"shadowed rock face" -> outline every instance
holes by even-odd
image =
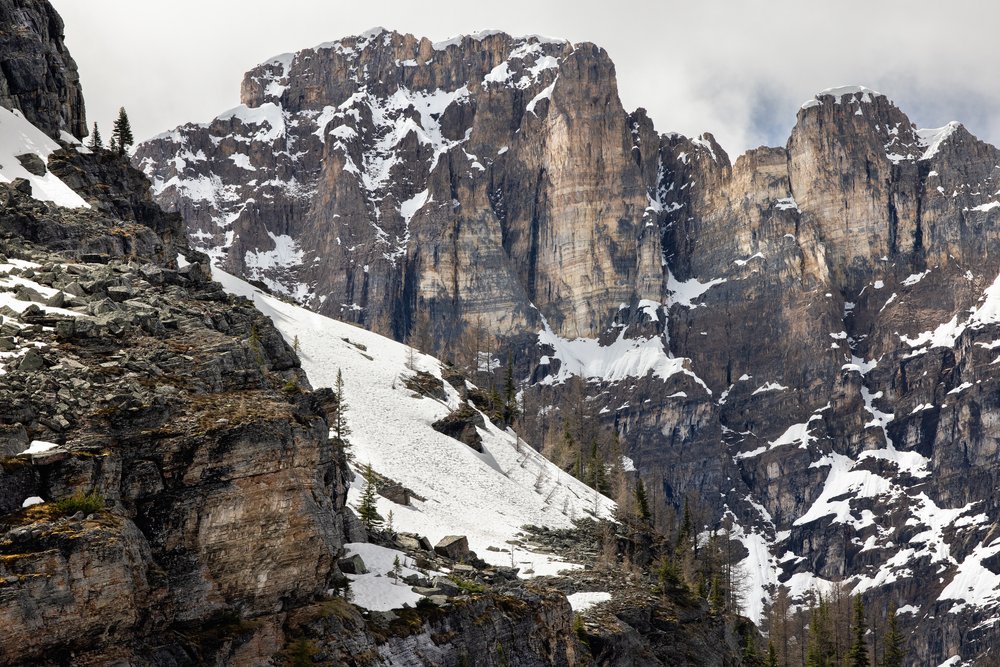
[[[745,564],[767,581],[806,590],[819,581],[847,579],[879,606],[891,600],[917,608],[902,621],[928,640],[913,646],[915,664],[976,655],[992,640],[996,599],[959,590],[966,578],[995,577],[991,526],[997,521],[996,366],[998,243],[1000,153],[957,124],[921,131],[886,96],[861,87],[826,90],[801,108],[786,147],[756,148],[732,162],[713,138],[658,134],[642,110],[626,114],[617,96],[614,67],[601,48],[487,33],[435,45],[409,35],[377,31],[271,60],[245,75],[242,106],[204,126],[188,125],[140,145],[135,161],[153,180],[157,201],[186,215],[192,241],[227,268],[267,282],[313,308],[399,338],[413,335],[436,349],[461,354],[455,341],[472,326],[504,336],[531,407],[524,429],[547,448],[561,438],[563,420],[584,402],[600,427],[615,430],[661,504],[677,506],[694,496],[715,516],[727,510],[773,554]],[[581,398],[566,388],[574,375],[586,379]]]
[[[53,138],[58,140],[60,131],[66,131],[78,138],[88,135],[84,103],[76,65],[63,43],[63,21],[49,3],[42,0],[3,0],[0,4],[0,106],[21,111],[30,122]]]

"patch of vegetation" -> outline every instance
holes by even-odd
[[[589,649],[590,647],[589,638],[581,615],[574,612],[572,624],[572,630],[582,644]]]
[[[72,516],[81,511],[84,515],[94,514],[101,511],[105,508],[105,504],[104,499],[94,492],[85,495],[81,491],[69,497],[61,499],[50,503],[52,511],[56,517],[63,517]]]
[[[291,667],[311,667],[315,665],[313,658],[318,651],[310,640],[300,639],[291,644],[288,650],[288,662]]]
[[[486,586],[478,582],[471,580],[465,579],[453,574],[449,575],[449,579],[457,585],[463,592],[472,594],[477,593],[483,593],[487,591]]]
[[[345,621],[351,621],[355,619],[357,615],[355,607],[349,603],[345,598],[334,598],[322,604],[322,614],[328,617],[333,616]]]

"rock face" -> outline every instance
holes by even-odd
[[[6,513],[0,520],[0,579],[3,591],[0,615],[12,640],[1,648],[4,663],[32,662],[72,648],[108,658],[110,649],[143,655],[180,625],[235,613],[250,618],[313,599],[337,574],[336,557],[344,541],[345,461],[328,437],[327,406],[337,405],[330,392],[287,396],[278,389],[289,377],[308,387],[293,351],[249,302],[228,297],[193,264],[180,271],[160,261],[165,242],[148,228],[120,219],[104,230],[107,237],[148,238],[146,242],[102,245],[111,255],[87,255],[87,241],[107,219],[95,212],[56,211],[6,190],[0,221],[0,253],[25,260],[5,273],[42,290],[63,295],[65,309],[32,304],[20,312],[6,308],[3,328],[16,342],[6,361],[0,422],[16,430],[9,436],[0,487]],[[77,239],[77,253],[51,254],[41,243],[62,247],[45,235],[47,229],[62,229],[65,240]],[[34,456],[18,455],[34,440],[58,443],[59,448]],[[30,242],[19,233],[29,218],[41,232]],[[20,509],[22,499],[36,495],[49,502]],[[200,650],[196,642],[174,644],[182,654]],[[40,363],[24,367],[31,346]],[[96,502],[83,503],[84,494],[94,494]]]
[[[0,5],[0,106],[21,111],[29,121],[54,139],[59,139],[62,130],[78,138],[88,135],[84,103],[76,65],[65,46],[62,19],[49,3],[43,0],[3,0]]]
[[[268,61],[245,76],[242,105],[204,126],[188,125],[140,145],[134,160],[153,180],[157,202],[186,216],[194,243],[232,271],[260,279],[320,310],[401,338],[412,332],[416,313],[430,313],[430,328],[452,339],[476,318],[487,328],[508,333],[537,328],[544,314],[555,330],[572,336],[597,334],[622,301],[659,295],[659,234],[642,232],[650,218],[643,172],[631,153],[633,138],[616,93],[614,67],[604,51],[594,46],[487,33],[443,44],[380,30]]]
[[[480,353],[511,358],[525,384],[526,429],[551,448],[582,405],[594,416],[594,431],[615,431],[662,508],[696,498],[711,516],[733,515],[751,555],[744,566],[760,574],[747,611],[757,618],[769,590],[782,583],[797,593],[843,579],[881,607],[889,600],[908,607],[902,621],[922,639],[911,645],[913,664],[939,664],[957,653],[970,660],[996,640],[1000,571],[996,566],[997,420],[995,342],[1000,336],[996,221],[1000,152],[957,124],[921,131],[887,97],[862,87],[826,90],[802,107],[786,147],[757,148],[732,161],[713,138],[658,134],[642,110],[627,114],[617,96],[613,63],[597,46],[484,33],[441,43],[380,30],[273,59],[245,75],[242,106],[203,126],[188,125],[140,145],[134,162],[153,179],[155,200],[187,217],[191,241],[227,269],[260,279],[315,309],[480,365]],[[502,336],[500,349],[479,345],[483,332]]]
[[[32,199],[28,180],[0,185],[0,513],[0,662],[6,665],[109,665],[280,664],[584,666],[596,664],[578,639],[567,598],[556,590],[516,584],[514,568],[491,568],[482,575],[512,588],[506,592],[459,579],[438,578],[456,596],[389,613],[364,614],[333,591],[345,584],[343,570],[364,571],[359,557],[345,559],[343,545],[356,520],[345,507],[349,477],[344,447],[328,428],[343,406],[331,390],[311,391],[295,351],[248,299],[228,295],[211,278],[206,256],[189,249],[180,216],[157,208],[143,175],[109,152],[80,150],[67,139],[62,151],[22,161],[32,174],[52,172],[90,205],[71,209]],[[5,39],[3,69],[10,103],[55,136],[67,127],[66,118],[83,111],[72,63],[61,48],[61,22],[46,3],[0,4],[0,39]],[[470,577],[483,565],[459,536],[441,548],[475,563],[450,565]],[[429,375],[412,389],[432,399],[444,389]],[[26,44],[43,59],[21,64],[13,44]],[[431,549],[425,538],[410,536],[415,550]],[[48,68],[47,77],[29,78],[40,61]],[[462,422],[475,434],[475,419],[466,414]],[[411,493],[399,484],[392,495]]]

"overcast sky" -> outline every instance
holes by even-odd
[[[784,145],[800,104],[822,88],[860,83],[889,94],[919,127],[935,127],[960,119],[975,135],[1000,145],[1000,38],[1000,3],[984,0],[844,0],[819,2],[812,0],[646,0],[502,0],[494,3],[469,0],[239,0],[50,0],[65,19],[67,43],[80,68],[89,118],[108,130],[119,105],[127,108],[138,140],[190,121],[204,122],[239,103],[239,85],[244,71],[273,55],[306,48],[379,25],[435,40],[483,29],[501,29],[516,35],[536,33],[595,43],[607,49],[616,64],[621,98],[626,108],[646,107],[659,131],[678,131],[691,136],[710,130],[732,156],[759,144]]]

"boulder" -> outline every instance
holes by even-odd
[[[359,575],[368,573],[366,565],[362,557],[357,554],[353,554],[338,561],[339,568],[343,573]]]
[[[426,537],[413,533],[401,532],[396,535],[396,542],[401,548],[409,550],[418,550],[431,551],[432,547],[428,539]]]
[[[467,537],[463,536],[449,535],[441,539],[434,547],[435,553],[455,561],[465,560],[470,556],[470,552]]]
[[[36,154],[32,153],[29,153],[16,156],[16,158],[24,169],[34,176],[44,176],[47,172],[45,162]]]
[[[481,453],[483,452],[482,438],[476,428],[485,428],[485,422],[481,414],[468,404],[463,402],[458,409],[432,424],[432,428],[469,446]]]

